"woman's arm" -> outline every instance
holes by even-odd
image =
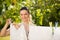
[[[0,33],[0,36],[5,36],[10,34],[10,30],[7,30],[7,26],[8,27],[10,23],[10,19],[7,19],[6,23],[2,29]]]
[[[7,29],[8,25],[6,23],[5,25],[2,29],[0,35],[1,36],[5,36],[9,34],[9,29],[7,32]]]

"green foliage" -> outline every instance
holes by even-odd
[[[19,12],[20,8],[24,6],[28,7],[32,16],[32,18],[35,24],[38,25],[49,26],[49,22],[52,21],[54,26],[55,21],[58,21],[60,26],[60,1],[58,0],[36,0],[38,1],[34,0],[0,0],[0,27],[1,25],[5,25],[4,24],[6,20],[6,19],[10,18],[14,21],[17,22],[21,22],[20,15],[19,17]],[[2,26],[2,27],[3,27],[4,26]]]

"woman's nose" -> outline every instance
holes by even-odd
[[[25,16],[26,15],[22,15],[23,19]]]

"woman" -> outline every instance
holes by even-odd
[[[29,38],[29,35],[30,27],[33,26],[33,25],[30,18],[30,14],[29,10],[25,7],[22,7],[20,10],[20,15],[22,22],[18,24],[14,23],[11,23],[11,19],[9,19],[7,20],[5,25],[1,31],[1,36],[3,36],[10,35],[11,39],[12,40],[29,40],[28,36]],[[10,29],[7,30],[8,25],[10,25]]]

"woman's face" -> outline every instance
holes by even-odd
[[[20,11],[21,19],[21,20],[25,22],[29,20],[29,14],[27,10],[22,10]]]

